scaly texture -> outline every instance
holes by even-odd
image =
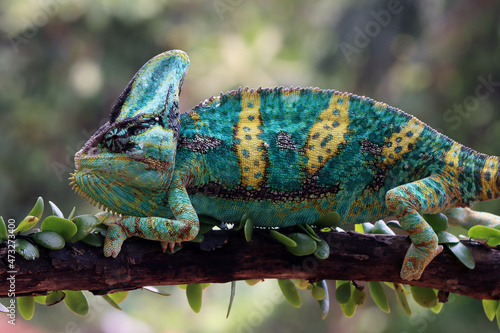
[[[252,90],[247,88],[213,97],[184,114],[179,115],[178,100],[183,80],[189,64],[188,56],[181,51],[170,51],[153,58],[134,76],[112,109],[109,122],[102,126],[75,156],[76,169],[72,181],[78,192],[116,214],[103,221],[109,228],[104,250],[106,256],[117,256],[125,238],[135,236],[160,241],[172,247],[176,242],[188,241],[196,236],[199,226],[197,214],[209,216],[228,223],[238,223],[244,212],[253,218],[256,227],[282,227],[314,223],[321,215],[334,211],[339,213],[343,224],[360,223],[395,215],[413,240],[400,271],[402,278],[407,280],[418,279],[427,265],[443,248],[437,244],[437,236],[421,215],[444,212],[452,223],[466,226],[500,224],[500,217],[491,214],[475,212],[467,208],[475,202],[499,197],[498,157],[486,156],[461,145],[400,110],[365,97],[315,88],[277,88]]]

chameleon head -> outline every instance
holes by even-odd
[[[71,183],[79,194],[111,211],[121,214],[139,216],[161,215],[166,208],[165,189],[169,184],[173,173],[180,123],[178,102],[183,80],[189,65],[188,57],[184,52],[175,50],[163,53],[153,58],[140,69],[129,83],[111,110],[109,121],[98,130],[75,155],[75,171],[71,178]]]

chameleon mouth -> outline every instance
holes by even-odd
[[[99,209],[113,214],[120,215],[122,215],[114,211],[110,208],[97,201],[89,195],[82,190],[76,179],[76,175],[75,173],[71,173],[69,178],[70,182],[69,185],[72,186],[72,190],[74,190],[76,194],[82,197],[92,204],[95,208],[97,206]]]

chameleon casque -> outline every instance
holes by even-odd
[[[321,215],[334,211],[339,213],[343,224],[373,221],[389,216],[396,216],[412,242],[403,263],[401,278],[408,280],[418,279],[430,261],[442,250],[435,233],[422,217],[424,213],[444,213],[452,223],[468,227],[478,224],[492,226],[500,223],[500,216],[474,211],[467,208],[477,201],[493,199],[500,196],[499,158],[478,153],[437,132],[414,117],[386,104],[352,94],[316,88],[297,88],[241,89],[210,98],[186,113],[180,114],[178,102],[182,84],[190,61],[183,51],[174,50],[156,56],[143,66],[129,83],[111,110],[109,121],[98,130],[75,156],[76,169],[71,179],[78,193],[114,213],[103,222],[109,227],[104,249],[105,256],[118,256],[124,239],[134,236],[161,241],[164,247],[193,239],[199,231],[198,213],[228,223],[238,223],[245,212],[253,218],[255,226],[275,228],[314,223]]]

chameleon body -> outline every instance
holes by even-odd
[[[111,111],[110,120],[98,130],[75,156],[76,169],[72,181],[78,192],[116,214],[108,217],[104,223],[109,226],[104,251],[106,256],[117,256],[126,237],[137,236],[160,241],[166,246],[193,239],[199,230],[198,215],[207,215],[228,223],[238,223],[245,212],[252,217],[256,226],[275,228],[314,223],[321,215],[334,211],[340,213],[342,225],[372,221],[395,215],[413,240],[403,263],[401,277],[407,280],[418,279],[427,265],[442,249],[433,230],[421,215],[444,212],[452,223],[467,226],[478,224],[493,226],[500,222],[500,216],[472,211],[468,207],[477,201],[493,199],[499,196],[500,180],[498,168],[499,158],[478,153],[442,135],[414,117],[386,104],[352,94],[314,88],[241,89],[210,98],[186,113],[179,114],[178,100],[183,80],[189,64],[188,56],[183,51],[170,51],[157,56],[144,65],[130,82]]]

